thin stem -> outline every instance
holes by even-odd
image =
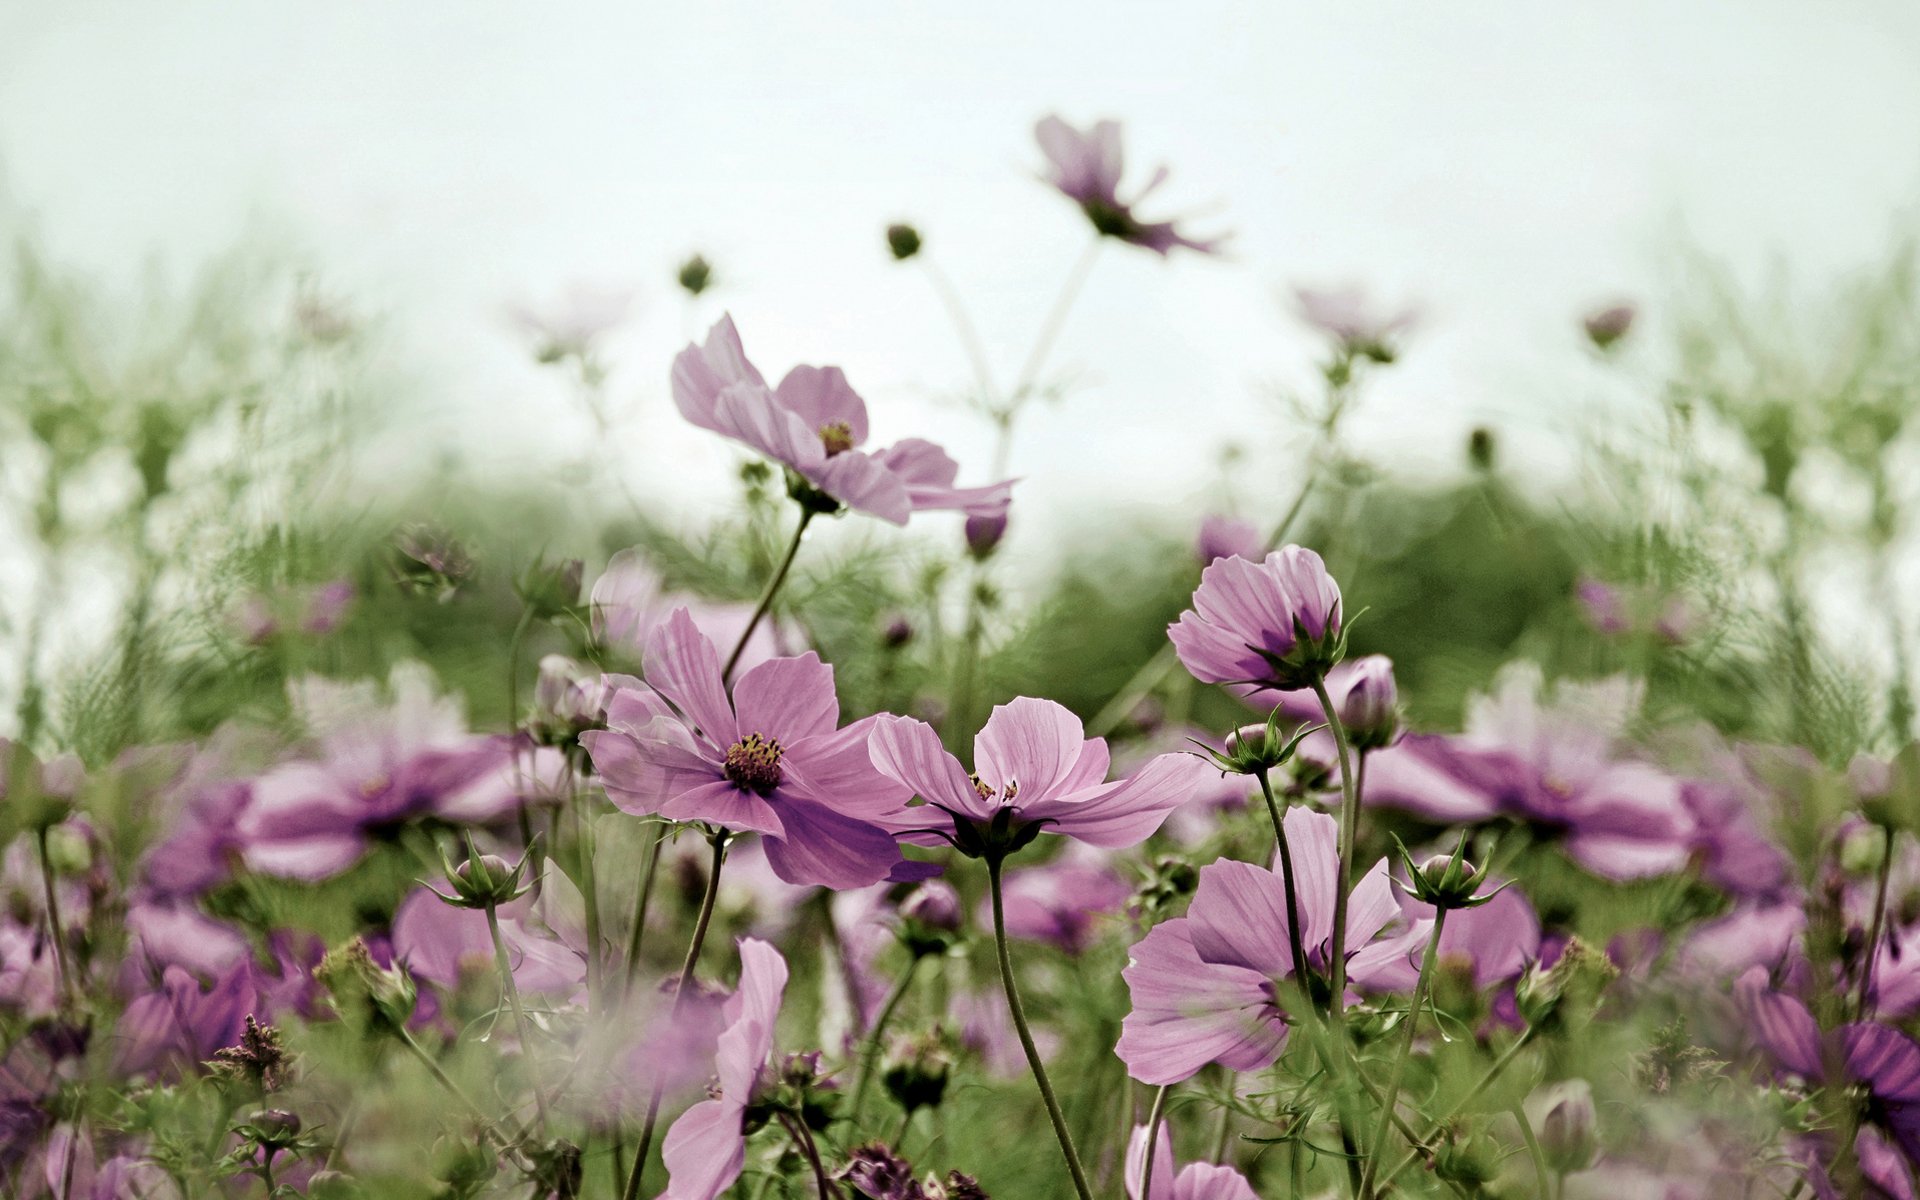
[[[566,770],[568,802],[576,819],[576,839],[587,946],[588,999],[590,1012],[605,1004],[607,990],[602,953],[602,933],[595,862],[595,839],[592,819],[587,807],[587,797],[583,795],[576,782],[572,756],[569,752]]]
[[[1079,1200],[1092,1200],[1092,1194],[1064,1117],[1031,1034],[1019,995],[1011,962],[1005,928],[1001,872],[1002,860],[990,856],[987,860],[997,957],[1012,1020],[1055,1132]]]
[[[524,604],[509,641],[506,685],[508,715],[507,726],[514,739],[513,762],[516,786],[524,782],[520,776],[522,740],[519,735],[521,716],[518,696],[520,661],[524,640],[535,616],[531,605]],[[517,805],[516,813],[522,845],[531,851],[533,844],[532,826],[527,804],[523,797]],[[532,866],[532,879],[542,879],[542,864],[536,861]]]
[[[1002,478],[1006,473],[1011,452],[1014,414],[1027,400],[1076,300],[1088,277],[1101,249],[1103,238],[1095,237],[1076,261],[1043,324],[1016,379],[1015,385],[999,415],[998,428],[990,478]]]
[[[1161,1085],[1155,1091],[1148,1117],[1146,1147],[1139,1200],[1152,1200],[1152,1187],[1159,1132],[1164,1119],[1164,1107],[1171,1085]]]
[[[1882,860],[1878,869],[1875,901],[1866,944],[1855,1003],[1856,1020],[1867,1020],[1869,1013],[1870,993],[1878,946],[1884,926],[1895,837],[1894,826],[1886,825],[1883,830]]]
[[[889,993],[868,1034],[862,1054],[859,1074],[853,1093],[851,1113],[856,1126],[861,1122],[864,1100],[869,1088],[884,1032],[899,1005],[909,990],[922,957],[915,953]]]
[[[814,515],[811,509],[802,508],[794,534],[785,554],[767,583],[746,626],[725,662],[722,673],[723,682],[730,680],[736,667],[757,627],[766,616],[796,557],[803,537]]]
[[[405,1027],[396,1025],[392,1027],[399,1040],[426,1068],[439,1085],[463,1105],[480,1124],[483,1134],[504,1148],[510,1144],[510,1140],[501,1133],[493,1120],[447,1073],[433,1056],[426,1051]]]
[[[657,826],[638,887],[632,926],[629,936],[626,955],[626,982],[629,996],[638,975],[647,917],[658,866],[668,835],[668,827],[663,824]]]
[[[498,920],[496,904],[488,903],[484,908],[504,993],[510,1004],[515,1020],[521,1046],[521,1052],[528,1065],[531,1085],[540,1127],[544,1133],[547,1122],[545,1102],[534,1061],[535,1056],[530,1023],[526,1015],[519,991],[513,977],[510,960]]]
[[[1312,1005],[1308,989],[1307,966],[1301,928],[1294,866],[1281,812],[1266,769],[1262,769],[1257,776],[1275,833],[1285,897],[1289,947],[1296,981]]]
[[[1426,946],[1407,1018],[1405,1033],[1390,1071],[1378,1119],[1370,1145],[1367,1166],[1362,1178],[1362,1196],[1371,1195],[1380,1157],[1383,1153],[1405,1072],[1415,1040],[1419,1017],[1426,1000],[1448,911],[1445,906],[1436,910],[1433,927]]]
[[[819,1200],[831,1200],[835,1193],[829,1181],[813,1137],[803,1121],[783,1113],[779,1119],[808,1163],[816,1182]]]
[[[1316,676],[1311,684],[1336,743],[1343,798],[1339,835],[1339,866],[1331,935],[1332,988],[1329,1005],[1336,1028],[1343,1026],[1346,982],[1346,924],[1360,800],[1359,783],[1349,737],[1327,691],[1323,678]]]
[[[1450,1122],[1498,1079],[1528,1043],[1535,1030],[1530,1025],[1501,1055],[1475,1085],[1444,1114],[1432,1122],[1426,1131],[1400,1161],[1380,1178],[1382,1186],[1390,1186],[1396,1178],[1415,1163],[1430,1143],[1442,1133]]]
[[[1508,1108],[1520,1130],[1531,1160],[1535,1175],[1538,1194],[1543,1198],[1551,1196],[1553,1192],[1550,1176],[1543,1149],[1521,1103],[1517,1101]]]
[[[50,939],[54,945],[56,965],[62,994],[71,1002],[77,997],[77,989],[68,958],[64,928],[58,899],[55,872],[50,853],[48,828],[43,825],[36,830],[36,844],[43,881],[43,892],[47,913]]]
[[[715,829],[710,836],[713,853],[708,877],[693,935],[680,973],[669,1018],[670,1022],[679,1016],[688,995],[713,914],[730,834],[726,829]],[[623,1200],[636,1200],[652,1145],[664,1089],[664,1076],[656,1076],[635,1157],[623,1194]]]
[[[942,270],[923,252],[919,257],[923,270],[946,309],[974,370],[984,400],[991,404],[999,401],[998,387],[993,378],[990,361],[983,342],[956,288]]]

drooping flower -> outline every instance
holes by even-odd
[[[737,1180],[745,1161],[745,1121],[772,1054],[774,1030],[788,976],[787,963],[774,947],[754,939],[742,939],[738,945],[742,967],[738,989],[723,1005],[724,1030],[719,1036],[715,1059],[717,1081],[710,1098],[692,1106],[669,1128],[661,1150],[669,1175],[669,1185],[661,1200],[713,1200]]]
[[[1135,845],[1152,835],[1168,814],[1216,774],[1210,766],[1191,754],[1160,754],[1124,780],[1106,782],[1110,759],[1104,738],[1086,738],[1079,718],[1056,702],[1022,697],[996,708],[974,742],[975,771],[970,775],[925,722],[897,716],[878,717],[871,741],[872,762],[882,774],[904,786],[923,801],[890,819],[904,838],[945,840],[976,856],[1010,853],[1044,830],[1111,850]]]
[[[797,474],[830,501],[903,525],[915,510],[958,510],[975,517],[1004,516],[1010,499],[1011,481],[973,488],[957,488],[958,465],[938,446],[922,439],[906,439],[880,451],[861,450],[868,437],[867,407],[838,367],[796,366],[772,389],[747,357],[731,318],[722,316],[702,345],[688,347],[675,358],[671,384],[677,408],[690,423],[741,442]]]
[[[1317,552],[1289,544],[1257,563],[1238,557],[1219,559],[1206,568],[1190,609],[1169,627],[1169,635],[1183,665],[1201,682],[1256,685],[1286,690],[1308,687],[1339,661],[1344,649],[1341,594]]]
[[[1286,1044],[1288,1028],[1276,984],[1294,975],[1283,878],[1279,870],[1222,859],[1204,868],[1187,916],[1160,924],[1134,947],[1124,975],[1133,1003],[1116,1050],[1134,1078],[1157,1086],[1184,1080],[1212,1061],[1242,1072],[1272,1064]],[[1334,818],[1296,807],[1282,821],[1295,867],[1302,947],[1311,978],[1306,985],[1310,994],[1323,995],[1328,985],[1338,868],[1337,829]],[[1348,909],[1345,945],[1349,985],[1354,988],[1389,990],[1405,985],[1405,964],[1416,930],[1405,929],[1383,858],[1353,886]],[[1398,924],[1404,926],[1397,936],[1379,937]]]
[[[615,553],[589,592],[590,623],[595,642],[637,660],[653,632],[675,609],[687,608],[697,627],[718,644],[733,645],[752,623],[752,604],[707,601],[670,590],[636,547]],[[780,653],[785,632],[771,613],[756,626],[740,656],[739,669],[748,669]]]
[[[1048,162],[1046,181],[1079,206],[1097,233],[1167,256],[1177,247],[1205,254],[1218,253],[1226,238],[1195,239],[1180,232],[1175,221],[1142,221],[1133,209],[1168,177],[1167,168],[1159,167],[1132,199],[1122,200],[1119,195],[1125,165],[1119,123],[1104,119],[1083,132],[1056,116],[1048,116],[1036,124],[1035,137]]]
[[[611,798],[624,811],[761,834],[772,869],[787,882],[848,888],[925,873],[903,860],[885,822],[901,809],[909,794],[875,770],[866,745],[877,721],[871,717],[840,730],[832,667],[811,653],[795,658],[773,658],[743,674],[728,693],[715,646],[694,624],[688,610],[679,609],[650,637],[645,656],[647,685],[619,689],[608,703],[607,728],[581,737]]]
[[[1130,1200],[1259,1200],[1258,1195],[1240,1172],[1229,1166],[1199,1162],[1190,1163],[1176,1174],[1169,1126],[1163,1122],[1157,1132],[1151,1179],[1146,1178],[1146,1169],[1148,1126],[1135,1126],[1129,1141],[1125,1170],[1125,1191]]]
[[[557,759],[550,750],[518,755],[510,739],[468,733],[458,702],[437,697],[424,666],[409,664],[395,668],[391,676],[392,704],[381,703],[370,685],[344,685],[316,678],[295,686],[294,707],[317,739],[317,754],[275,767],[252,781],[250,802],[235,822],[247,864],[262,873],[306,880],[321,880],[345,870],[366,854],[375,839],[409,823],[429,818],[450,822],[484,824],[510,815],[535,780],[551,772]]]

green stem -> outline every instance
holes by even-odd
[[[1553,1195],[1553,1189],[1543,1149],[1521,1103],[1516,1101],[1508,1108],[1520,1130],[1531,1160],[1536,1179],[1536,1185],[1539,1195],[1544,1198]]]
[[[1501,1055],[1475,1085],[1443,1115],[1435,1120],[1398,1163],[1381,1177],[1382,1186],[1390,1186],[1397,1177],[1414,1164],[1426,1149],[1446,1128],[1449,1123],[1499,1078],[1528,1043],[1535,1030],[1530,1025]]]
[[[1092,1194],[1064,1117],[1031,1034],[1019,995],[1010,957],[1005,929],[1002,887],[1002,859],[990,856],[987,861],[997,957],[1012,1020],[1055,1132],[1079,1200],[1092,1200]]]
[[[753,634],[770,609],[795,560],[805,533],[814,515],[811,509],[803,507],[792,539],[784,555],[764,589],[746,626],[725,662],[722,672],[723,682],[729,681]]]
[[[1855,1004],[1856,1020],[1864,1021],[1868,1018],[1871,983],[1874,972],[1877,947],[1881,937],[1885,919],[1895,836],[1895,831],[1891,824],[1883,827],[1882,860],[1878,869],[1875,901],[1863,957]]]
[[[1359,782],[1349,738],[1327,691],[1323,677],[1315,677],[1311,686],[1320,704],[1336,743],[1343,799],[1339,833],[1339,865],[1331,937],[1332,992],[1329,1005],[1336,1029],[1344,1029],[1344,996],[1347,978],[1346,961],[1346,924],[1360,800]]]
[[[628,941],[626,957],[626,985],[628,996],[638,976],[647,917],[658,866],[668,837],[668,826],[662,824],[657,826],[637,890],[633,922]]]
[[[1279,860],[1281,865],[1288,926],[1288,939],[1296,982],[1311,1007],[1305,952],[1302,937],[1294,866],[1280,808],[1271,785],[1268,771],[1263,768],[1257,776],[1275,833]]]
[[[78,998],[77,983],[74,979],[68,956],[65,934],[58,898],[55,872],[50,853],[48,828],[42,824],[36,831],[36,844],[43,881],[43,892],[47,913],[50,939],[54,945],[56,965],[62,996],[70,1002]]]
[[[850,1112],[857,1128],[862,1118],[864,1102],[880,1050],[883,1034],[895,1012],[909,990],[922,957],[915,953],[889,993],[867,1036],[862,1054],[859,1075],[854,1089]]]
[[[816,1144],[804,1121],[782,1113],[780,1121],[808,1163],[815,1180],[820,1200],[832,1200],[834,1194],[830,1184]]]
[[[726,829],[715,829],[710,836],[713,853],[709,874],[692,938],[680,973],[669,1018],[670,1022],[679,1016],[691,988],[702,947],[711,923],[730,834]],[[623,1194],[623,1200],[636,1200],[652,1146],[664,1089],[664,1076],[655,1078],[635,1158]]]
[[[1370,1143],[1367,1166],[1362,1178],[1362,1196],[1370,1196],[1395,1110],[1405,1071],[1415,1041],[1418,1019],[1426,1000],[1448,911],[1444,906],[1436,910],[1433,927],[1426,946],[1407,1018],[1406,1029],[1390,1072],[1381,1105],[1381,1112]]]
[[[1152,1189],[1159,1131],[1164,1119],[1164,1107],[1171,1085],[1161,1085],[1156,1089],[1150,1109],[1147,1126],[1146,1147],[1139,1200],[1152,1200]],[[1162,1200],[1172,1200],[1168,1197]]]
[[[400,1042],[425,1067],[440,1086],[463,1105],[480,1125],[484,1135],[504,1149],[512,1143],[487,1114],[447,1073],[433,1056],[426,1051],[405,1027],[396,1025],[392,1027]]]
[[[540,1127],[544,1136],[547,1120],[544,1096],[535,1067],[535,1051],[530,1023],[526,1015],[519,991],[513,977],[510,960],[498,920],[496,904],[488,903],[484,908],[504,993],[510,1004],[515,1020],[523,1057],[528,1064],[530,1080]]]
[[[1088,277],[1102,247],[1102,237],[1096,237],[1076,261],[1029,351],[1003,412],[996,441],[989,478],[999,479],[1005,476],[1011,451],[1014,411],[1026,402],[1078,296]]]

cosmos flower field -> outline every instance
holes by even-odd
[[[1920,1162],[1920,792],[1900,563],[1916,348],[1901,271],[1840,314],[1855,332],[1794,367],[1712,324],[1679,330],[1675,355],[1634,357],[1659,331],[1626,302],[1567,317],[1593,363],[1646,394],[1660,443],[1595,440],[1591,487],[1542,497],[1508,476],[1499,428],[1474,430],[1452,483],[1400,481],[1347,433],[1372,384],[1420,350],[1421,312],[1377,305],[1363,289],[1301,289],[1289,299],[1322,355],[1291,411],[1303,438],[1281,503],[1227,505],[1069,556],[1041,583],[1013,586],[1001,544],[1022,522],[1022,482],[1000,469],[1032,405],[1075,402],[1050,371],[1051,344],[1100,253],[1184,259],[1230,252],[1230,234],[1156,210],[1161,173],[1128,168],[1117,124],[1037,126],[1037,191],[1084,214],[1089,250],[1009,385],[983,361],[967,401],[993,435],[997,461],[961,462],[926,438],[875,439],[867,399],[839,366],[774,363],[721,307],[726,265],[690,258],[676,281],[703,331],[671,360],[642,367],[682,420],[738,455],[737,499],[702,528],[672,528],[589,460],[575,469],[590,512],[437,479],[371,504],[315,502],[352,442],[361,332],[353,312],[312,288],[134,358],[114,355],[43,268],[21,268],[0,359],[7,529],[31,560],[0,646],[15,663],[0,783],[0,1195],[25,1198],[452,1197],[1249,1200],[1256,1197],[1912,1198]],[[532,357],[567,380],[617,456],[600,342],[622,305],[583,294],[515,317]],[[957,302],[929,258],[937,234],[896,223],[876,242]],[[55,639],[63,609],[102,587],[120,597],[84,640]]]

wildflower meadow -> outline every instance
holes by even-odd
[[[1767,299],[1713,278],[1657,317],[1628,299],[1565,314],[1565,336],[1636,415],[1571,433],[1559,479],[1529,479],[1499,424],[1472,429],[1444,478],[1409,478],[1352,433],[1375,388],[1420,354],[1432,313],[1349,286],[1288,289],[1277,317],[1316,340],[1316,366],[1272,405],[1270,426],[1166,446],[1169,460],[1236,438],[1215,503],[1082,537],[1041,564],[1009,565],[1031,479],[1007,467],[1037,410],[1098,403],[1055,351],[1116,257],[1178,271],[1234,253],[1231,222],[1171,202],[1116,123],[1045,117],[1022,142],[1035,210],[1070,215],[1085,249],[1021,347],[987,349],[937,255],[941,232],[873,214],[873,248],[907,290],[937,298],[973,371],[952,393],[993,452],[956,458],[835,362],[839,314],[793,312],[775,337],[725,307],[731,260],[695,255],[660,282],[692,334],[670,359],[611,366],[606,335],[636,315],[622,296],[577,289],[500,322],[594,432],[546,491],[396,453],[391,417],[415,388],[382,349],[377,315],[308,274],[242,255],[166,303],[129,313],[23,241],[0,313],[0,549],[5,559],[0,844],[0,1194],[23,1199],[474,1198],[957,1200],[1473,1197],[1733,1200],[1915,1197],[1920,1145],[1920,758],[1913,742],[1911,557],[1920,295],[1910,256],[1773,326]],[[670,515],[627,486],[630,390],[654,398],[644,420],[694,429],[729,467],[698,482],[725,503]],[[800,330],[814,349],[798,364],[763,349]],[[1100,454],[1093,409],[1062,457]],[[706,467],[651,461],[669,485]]]

